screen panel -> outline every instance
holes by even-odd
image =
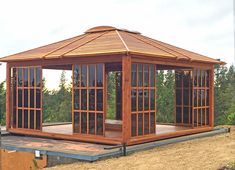
[[[80,131],[80,113],[78,112],[74,112],[74,131],[75,133],[79,133]]]
[[[24,67],[19,67],[13,68],[14,72],[13,77],[16,81],[15,80],[16,85],[12,87],[14,92],[15,91],[16,92],[15,96],[14,103],[13,111],[16,115],[13,121],[14,122],[13,128],[21,128],[35,130],[41,130],[41,115],[42,109],[41,100],[41,84],[42,78],[41,80],[42,74],[41,67],[39,66],[28,66]]]
[[[96,64],[96,86],[99,87],[103,87],[103,82],[104,84],[103,79],[103,75],[104,77],[103,72],[103,64]]]
[[[34,110],[30,110],[30,129],[35,129],[34,124],[34,117],[35,115]]]
[[[96,107],[97,111],[103,111],[103,89],[97,89],[96,94],[96,99],[97,99],[96,103]]]
[[[89,134],[95,134],[95,113],[93,112],[89,112]]]
[[[104,131],[103,122],[104,124],[104,114],[102,113],[97,113],[96,115],[97,119],[96,117],[97,122],[96,126],[97,132],[96,131],[97,135],[103,135]]]
[[[81,133],[85,133],[86,135],[87,131],[87,112],[82,112],[81,115]]]
[[[90,110],[94,111],[95,109],[95,90],[94,89],[90,89],[89,92],[89,110]]]
[[[35,68],[31,67],[29,71],[30,73],[30,87],[34,87],[35,85],[35,76],[33,75],[35,75],[34,71],[35,73]]]
[[[149,128],[149,124],[150,122],[149,117],[149,113],[144,113],[144,134],[149,134],[150,129]]]
[[[18,118],[17,116],[18,120],[18,126],[16,127],[21,128],[22,128],[22,119],[23,121],[22,116],[22,109],[18,109]]]
[[[155,115],[156,111],[155,100],[156,96],[155,91],[156,93],[155,80],[155,68],[156,70],[155,65],[151,64],[133,63],[131,65],[131,123],[131,137],[146,135],[155,133],[156,126]]]
[[[209,70],[204,70],[196,69],[193,71],[194,79],[194,83],[195,81],[193,88],[194,94],[193,92],[194,98],[193,96],[194,103],[193,107],[194,119],[194,127],[200,127],[209,125],[209,111],[210,107],[209,102],[209,92],[210,94],[209,81],[210,77],[209,76]],[[197,86],[194,85],[196,84]]]
[[[103,128],[104,120],[104,92],[104,64],[100,63],[101,64],[74,64],[73,67],[73,124],[74,128],[73,132],[76,133],[88,134],[97,135],[104,135],[104,126]],[[81,79],[81,85],[77,85],[80,83],[76,83]],[[82,128],[77,128],[79,124]],[[81,72],[81,76],[77,75]],[[77,113],[81,113],[80,117]],[[81,68],[81,71],[78,69]]]
[[[143,113],[138,113],[138,135],[143,135]]]
[[[28,116],[29,118],[28,113],[28,109],[25,109],[24,112],[24,128],[28,128]]]
[[[80,86],[81,76],[81,71],[80,67],[81,69],[80,65],[76,65],[74,66],[73,75],[73,83],[75,87],[79,87]]]
[[[41,129],[41,121],[42,123],[41,118],[41,110],[36,110],[36,129],[39,130]]]
[[[76,110],[80,110],[80,90],[79,89],[75,89],[74,92],[74,109]]]
[[[89,67],[89,76],[88,74],[89,80],[89,87],[94,87],[95,85],[95,65],[94,64],[90,64]]]
[[[137,125],[136,114],[131,114],[131,136],[136,136],[137,134]]]

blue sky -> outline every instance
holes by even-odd
[[[78,35],[92,27],[102,25],[108,25],[131,30],[136,30],[149,37],[181,47],[214,58],[219,58],[229,64],[234,63],[234,44],[233,40],[234,36],[233,19],[233,0],[134,0],[102,0],[98,1],[92,0],[81,1],[77,0],[23,0],[19,1],[15,0],[0,1],[0,57],[12,54]],[[47,81],[47,85],[50,89],[54,87],[58,84],[60,72],[53,72],[45,71]],[[0,65],[0,82],[5,79],[5,64]],[[69,73],[66,79],[70,79]]]

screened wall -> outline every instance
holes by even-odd
[[[210,79],[209,75],[210,75],[208,70],[202,70],[197,69],[193,70],[193,97],[194,103],[193,107],[194,117],[194,127],[203,126],[209,125],[209,111],[210,105],[209,101],[210,87],[209,81]]]
[[[176,124],[180,124],[185,126],[189,125],[194,127],[203,126],[209,125],[209,70],[204,70],[196,69],[194,70],[175,71],[175,81],[176,89],[175,87],[176,93],[176,111],[175,120]]]
[[[106,94],[107,83],[105,79],[105,63],[98,63],[96,64],[74,64],[72,67],[72,97],[72,132],[76,134],[105,136],[105,129],[106,107],[107,103]],[[198,127],[209,126],[210,121],[210,102],[209,98],[210,90],[210,74],[209,70],[195,69],[186,69],[184,70],[175,70],[175,126],[181,126]],[[12,68],[11,78],[12,104],[12,114],[11,121],[12,128],[16,128],[36,130],[42,130],[42,68],[38,66],[28,66],[26,67],[16,67]],[[156,133],[156,64],[135,63],[131,63],[131,79],[130,86],[131,90],[130,103],[131,101],[130,133],[131,137],[137,137]],[[121,121],[120,128],[121,130],[123,125],[122,116],[122,106],[125,102],[122,96],[123,95],[122,88],[123,83],[122,72],[116,72],[116,80],[115,85],[117,93],[116,98],[117,111],[116,118]],[[117,138],[122,138],[123,131],[112,129]]]
[[[42,80],[41,76],[42,74],[41,67],[18,67],[12,69],[12,89],[13,107],[12,124],[13,128],[21,128],[28,129],[41,130],[41,118],[42,110],[41,97],[42,83],[41,85]]]
[[[151,134],[155,133],[156,118],[155,113],[156,113],[155,96],[156,87],[155,86],[155,65],[149,64],[140,64],[134,63],[132,64],[131,65],[131,136],[138,136]]]
[[[74,64],[73,67],[73,127],[73,132],[76,133],[85,134],[104,135],[104,64]]]

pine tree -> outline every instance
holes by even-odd
[[[168,70],[165,74],[163,70],[161,70],[157,72],[156,79],[156,101],[157,109],[156,107],[157,117],[157,121],[160,122],[168,123],[172,123],[174,119],[173,115],[174,109],[174,73],[170,70]]]
[[[235,70],[233,64],[229,69],[225,66],[221,66],[217,65],[215,67],[215,88],[214,86],[215,94],[214,98],[215,100],[215,124],[235,124],[235,97]]]
[[[116,96],[115,76],[115,72],[109,72],[108,78],[108,82],[106,83],[108,83],[107,88],[108,86],[107,93],[107,109],[108,107],[107,118],[110,119],[115,119],[116,109],[116,101],[115,94]]]
[[[60,79],[59,88],[58,90],[52,90],[50,91],[44,87],[43,90],[43,118],[44,122],[71,122],[72,120],[72,94],[71,87],[72,83],[69,84],[71,85],[67,87],[66,84],[66,72],[64,71],[62,71]]]

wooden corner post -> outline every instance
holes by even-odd
[[[10,109],[11,97],[10,99],[11,93],[10,91],[11,87],[11,68],[9,64],[7,62],[6,69],[6,130],[8,130],[10,126],[10,121],[11,119],[10,120],[11,112],[10,114],[11,107]]]
[[[211,70],[210,68],[209,75],[209,107],[210,105],[209,112],[209,125],[212,127],[214,127],[214,66]]]
[[[123,144],[129,143],[128,142],[131,136],[131,57],[127,55],[122,57],[122,116],[123,120],[122,131],[122,138]]]

